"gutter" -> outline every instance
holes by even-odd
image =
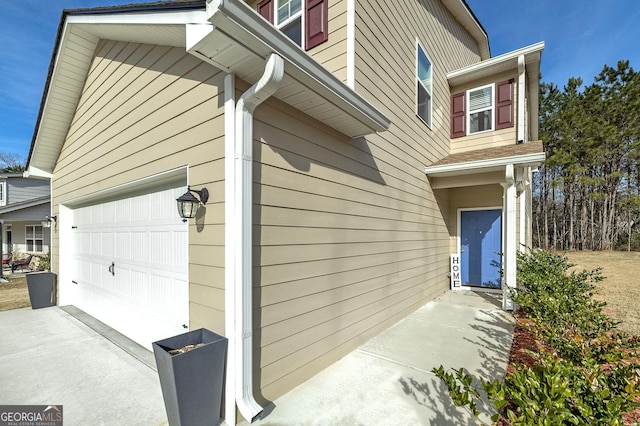
[[[235,243],[235,349],[236,381],[236,402],[243,417],[251,422],[264,410],[256,401],[253,394],[252,323],[252,209],[253,205],[252,190],[253,113],[255,108],[275,93],[282,82],[284,75],[284,60],[274,52],[268,57],[263,74],[259,81],[246,91],[237,102],[235,112],[235,183],[236,189],[234,193],[236,213],[241,215],[240,220],[236,222],[234,231]]]

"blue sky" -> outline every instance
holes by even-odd
[[[628,59],[634,69],[640,69],[640,0],[611,0],[605,3],[594,0],[466,0],[489,35],[492,56],[496,56],[544,40],[546,47],[542,57],[542,81],[557,83],[561,88],[570,77],[581,77],[589,85],[605,64],[615,66],[618,60]],[[60,16],[62,9],[133,3],[138,0],[0,0],[0,36],[3,42],[0,46],[0,151],[15,153],[26,159],[34,129]]]

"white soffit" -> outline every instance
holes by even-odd
[[[173,11],[165,12],[157,11],[151,13],[147,12],[83,14],[67,16],[60,37],[52,64],[53,68],[45,92],[39,118],[29,159],[27,173],[32,176],[50,177],[61,149],[76,108],[99,39],[165,45],[179,47],[185,47],[185,25],[195,23],[207,23],[205,11]]]
[[[542,52],[545,46],[544,42],[540,42],[535,44],[485,60],[457,70],[448,73],[447,78],[451,87],[456,86],[479,79],[514,69],[518,68],[518,57],[524,54],[525,60],[525,66],[528,68],[532,66],[535,68],[529,70],[529,73],[534,75],[537,81]]]
[[[267,57],[273,52],[285,59],[285,76],[281,86],[274,96],[301,111],[332,127],[348,136],[355,137],[389,129],[390,120],[373,106],[305,52],[281,32],[275,28],[241,0],[214,0],[207,3],[208,20],[214,25],[207,27],[192,25],[187,29],[187,50],[198,57],[253,84],[261,77]]]

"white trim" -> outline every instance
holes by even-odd
[[[0,207],[6,205],[7,190],[7,182],[6,180],[2,180],[1,182],[0,180]]]
[[[518,57],[518,88],[517,92],[518,98],[518,105],[517,112],[518,116],[517,139],[518,143],[522,143],[526,142],[525,127],[525,112],[526,108],[525,97],[525,58],[523,54]]]
[[[224,107],[225,155],[225,249],[225,334],[228,339],[228,345],[225,388],[225,421],[227,425],[236,425],[235,387],[236,383],[235,312],[235,295],[236,291],[235,270],[235,247],[236,211],[234,202],[235,198],[232,194],[236,193],[235,170],[235,157],[234,153],[235,141],[235,74],[226,74],[224,82],[224,95],[225,103]]]
[[[69,200],[64,204],[70,207],[75,208],[85,205],[99,202],[108,198],[123,196],[132,191],[136,191],[161,185],[162,183],[182,180],[186,181],[188,186],[188,170],[187,166],[177,168],[138,179],[122,184],[111,187]]]
[[[496,126],[495,125],[496,117],[495,98],[496,94],[495,90],[495,83],[491,83],[486,85],[480,86],[470,89],[466,91],[466,101],[467,109],[465,113],[466,115],[466,122],[467,136],[480,134],[488,132],[493,132]],[[491,92],[490,96],[491,104],[489,107],[485,107],[477,109],[472,112],[471,110],[470,93],[473,92],[482,90],[489,87],[491,88]],[[474,132],[471,131],[471,118],[472,113],[478,113],[491,110],[491,128]]]
[[[58,306],[72,305],[76,302],[78,289],[76,284],[73,281],[76,265],[71,261],[62,262],[60,253],[75,253],[75,240],[72,229],[73,217],[74,211],[63,204],[58,204],[58,213],[55,228],[58,235],[58,250],[55,257],[57,261],[58,283]]]
[[[134,11],[127,13],[117,13],[106,11],[104,13],[96,12],[95,14],[77,15],[69,14],[66,18],[66,24],[125,24],[138,25],[136,24],[151,25],[165,24],[174,25],[200,23],[207,23],[205,10],[182,11],[170,10],[159,10],[146,10]]]
[[[541,53],[545,46],[545,42],[538,42],[538,43],[527,46],[523,48],[512,51],[471,65],[451,72],[447,73],[447,79],[452,79],[479,71],[509,62],[517,61],[519,56],[524,55],[524,56]],[[518,65],[515,62],[514,67]]]
[[[486,207],[462,208],[457,208],[457,225],[456,248],[460,260],[462,259],[461,238],[461,213],[464,211],[473,211],[496,210],[500,210],[501,214],[501,245],[504,240],[503,224],[504,226],[504,213],[503,206],[488,206]],[[494,290],[502,290],[498,289],[487,287],[463,285],[461,283],[461,287],[456,290],[485,290],[489,291]],[[462,282],[462,276],[461,279]]]
[[[536,166],[545,161],[545,155],[542,151],[541,153],[527,154],[523,155],[489,159],[433,166],[429,166],[425,168],[425,173],[429,175],[435,175],[448,173],[465,172],[470,172],[480,169],[488,169],[507,166],[505,165],[513,164],[523,166]]]
[[[347,44],[346,55],[347,77],[346,82],[347,86],[354,90],[355,90],[355,48],[356,18],[356,0],[347,0]]]
[[[514,305],[511,296],[511,289],[516,287],[516,205],[517,195],[515,171],[513,163],[505,166],[505,179],[506,183],[502,184],[504,191],[504,208],[503,228],[504,226],[503,251],[503,307],[504,310],[514,310]]]

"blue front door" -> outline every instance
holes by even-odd
[[[461,233],[460,237],[461,245],[461,277],[462,285],[495,288],[501,288],[501,262],[502,240],[501,209],[495,210],[483,210],[461,211],[460,220]]]

